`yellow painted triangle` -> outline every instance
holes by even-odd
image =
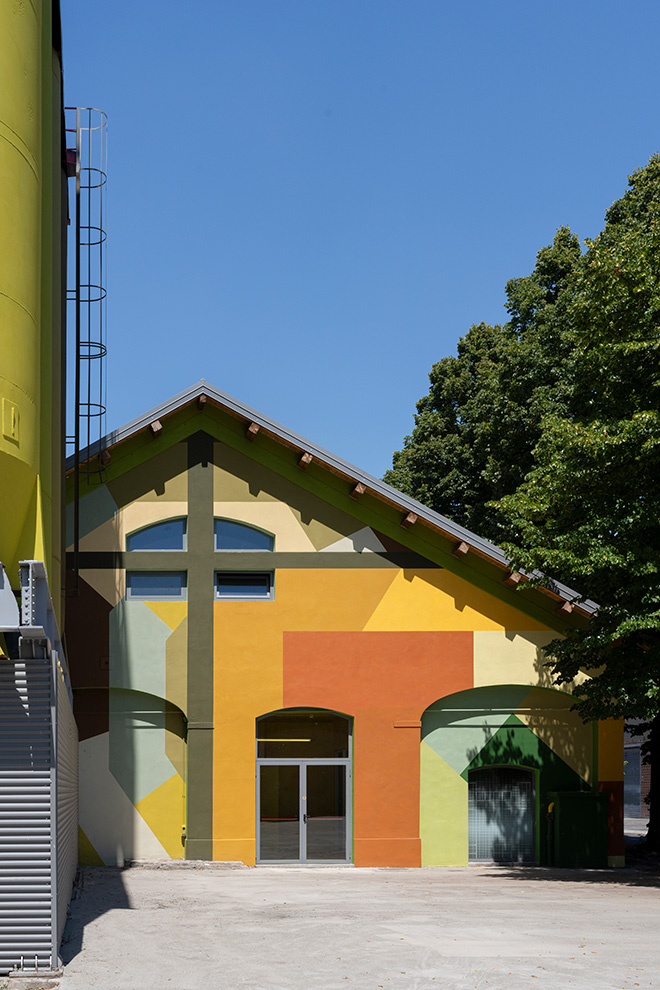
[[[187,613],[187,602],[146,602],[147,606],[153,611],[155,615],[163,621],[170,629],[175,630],[186,617]]]
[[[182,838],[183,828],[185,824],[185,783],[178,773],[174,775],[137,803],[135,807],[172,859],[184,859],[184,848]]]

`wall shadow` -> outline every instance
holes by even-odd
[[[574,883],[609,885],[622,885],[631,887],[660,888],[660,863],[646,868],[632,867],[595,869],[563,868],[536,866],[494,866],[484,867],[490,871],[484,878],[500,882],[503,878],[529,883]]]
[[[65,966],[79,954],[83,947],[85,927],[110,910],[133,910],[132,905],[124,884],[123,877],[124,870],[117,867],[84,867],[79,869],[69,910],[69,915],[63,933],[60,949],[60,955]]]

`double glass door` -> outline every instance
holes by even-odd
[[[299,762],[283,764],[260,764],[258,768],[258,861],[266,862],[349,862],[349,840],[347,789],[349,767],[345,764]]]
[[[290,709],[257,719],[257,862],[307,862],[348,863],[351,857],[350,796],[350,719],[335,713],[319,710]]]

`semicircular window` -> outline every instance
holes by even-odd
[[[273,551],[274,537],[270,534],[245,524],[225,519],[216,519],[214,523],[215,545],[215,551]]]
[[[148,526],[128,535],[126,542],[128,551],[181,550],[186,550],[186,518],[178,518],[164,521]]]
[[[324,710],[285,710],[260,717],[257,721],[257,755],[259,759],[347,759],[349,755],[350,723],[348,717]]]

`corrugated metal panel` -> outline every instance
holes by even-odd
[[[78,852],[78,733],[73,714],[67,676],[55,657],[54,662],[54,674],[57,686],[57,731],[56,735],[57,749],[56,758],[57,774],[56,778],[57,832],[57,885],[56,902],[57,917],[56,930],[58,947],[61,940],[77,866]]]
[[[51,808],[53,752],[51,733],[51,661],[47,659],[9,660],[3,657],[0,662],[0,878],[0,973],[6,973],[24,957],[26,966],[33,967],[35,958],[41,968],[52,964],[54,937],[52,918],[52,856],[53,842]]]

